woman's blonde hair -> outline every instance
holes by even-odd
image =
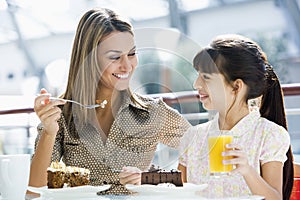
[[[134,35],[131,24],[126,20],[123,19],[111,10],[103,8],[95,9],[90,10],[83,15],[78,25],[73,44],[67,86],[62,98],[75,100],[84,104],[95,104],[97,87],[101,77],[101,70],[97,58],[97,47],[99,44],[106,36],[115,31],[124,32],[128,32],[133,35]],[[82,125],[86,123],[88,119],[94,119],[89,117],[95,116],[95,110],[91,110],[83,109],[73,104],[66,103],[63,108],[63,113],[69,125],[73,118],[76,118],[76,123]]]

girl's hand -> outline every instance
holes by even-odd
[[[47,134],[51,134],[56,135],[59,129],[59,126],[57,121],[60,119],[61,109],[56,106],[65,104],[65,102],[63,101],[50,101],[49,98],[51,95],[45,89],[41,89],[40,94],[40,95],[35,98],[34,106],[34,110],[43,125],[43,129]]]
[[[129,167],[124,167],[123,166],[122,171],[119,175],[120,181],[120,183],[124,185],[127,184],[140,185],[141,183],[141,170],[135,167],[133,167],[127,166]]]
[[[246,174],[250,171],[251,167],[248,163],[248,159],[247,155],[242,149],[239,145],[231,143],[226,145],[226,148],[231,150],[226,151],[221,154],[224,156],[231,156],[234,158],[227,160],[223,160],[223,164],[232,164],[236,166],[237,167],[230,172],[233,173],[238,173],[244,176]]]

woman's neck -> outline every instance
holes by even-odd
[[[121,103],[120,92],[120,91],[110,89],[105,87],[99,86],[97,90],[96,98],[98,102],[103,102],[105,99],[107,102],[107,103],[104,108],[103,108],[98,109],[102,111],[99,111],[104,114],[105,113],[108,111],[111,112],[116,112],[119,108]]]
[[[238,109],[232,109],[227,113],[223,112],[219,112],[219,124],[220,130],[230,130],[243,118],[250,113],[247,106],[243,106],[242,108]]]

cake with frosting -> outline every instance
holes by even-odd
[[[72,167],[68,166],[67,168],[66,166],[66,171],[65,184],[66,182],[68,186],[73,187],[85,185],[88,185],[89,183],[89,178],[90,172],[88,169],[76,167]]]
[[[54,188],[73,187],[80,186],[89,184],[89,178],[90,172],[88,169],[77,167],[70,166],[66,166],[63,162],[52,162],[50,166],[47,170],[47,184],[48,188]]]
[[[181,171],[175,170],[168,170],[170,171],[160,169],[155,167],[153,164],[147,172],[142,172],[141,175],[141,184],[149,184],[156,185],[164,183],[170,183],[175,185],[176,186],[183,186],[183,183],[181,175]]]

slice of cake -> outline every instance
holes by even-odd
[[[68,166],[70,167],[66,167],[66,178],[65,183],[69,184],[68,185],[68,186],[73,187],[85,185],[88,185],[89,183],[89,178],[90,172],[89,170],[84,168],[74,167]]]
[[[52,162],[50,166],[47,170],[47,184],[48,188],[63,188],[64,186],[69,187],[74,187],[78,186],[87,185],[89,184],[89,180],[90,172],[88,169],[70,166],[66,166],[64,163],[55,161],[57,162]]]
[[[181,171],[173,170],[168,171],[157,168],[156,169],[154,165],[152,165],[148,171],[149,172],[142,172],[141,177],[141,184],[148,184],[157,185],[163,183],[170,183],[175,185],[176,186],[183,186],[183,183],[181,175]]]
[[[48,188],[63,188],[65,181],[65,169],[66,167],[64,163],[60,162],[52,162],[50,166],[50,167],[47,168],[47,184]]]

